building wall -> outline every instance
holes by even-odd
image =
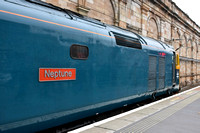
[[[44,1],[66,9],[69,9],[73,11],[101,21],[102,22],[112,25],[115,25],[138,33],[147,36],[160,40],[174,46],[174,47],[180,55],[181,60],[180,63],[181,68],[180,71],[180,83],[181,87],[189,85],[193,83],[200,83],[200,27],[171,0],[42,0]]]

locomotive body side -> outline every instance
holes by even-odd
[[[173,54],[170,50],[158,49],[155,47],[149,47],[148,44],[141,44],[141,49],[131,48],[117,45],[116,38],[112,32],[114,29],[108,26],[89,22],[75,17],[72,19],[69,14],[35,4],[19,0],[15,2],[1,1],[0,8],[0,55],[1,59],[0,64],[1,68],[0,73],[0,131],[5,132],[33,132],[38,131],[80,119],[123,106],[123,105],[136,102],[147,99],[155,92],[159,95],[168,89],[172,89],[172,60]],[[76,80],[39,82],[39,68],[76,68]],[[156,58],[156,88],[152,89],[148,89],[149,81],[149,55],[155,56]],[[87,47],[89,56],[85,59],[72,59],[70,51],[72,45],[75,45]],[[159,58],[163,56],[159,53],[166,53],[164,66],[165,70],[164,88],[159,89]],[[114,30],[123,34],[127,34],[127,32],[117,29]],[[139,39],[136,35],[134,39]]]

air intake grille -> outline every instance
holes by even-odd
[[[159,89],[163,89],[165,86],[165,58],[164,57],[160,57],[159,60]]]
[[[148,90],[151,91],[155,90],[156,88],[156,82],[157,84],[156,80],[157,78],[156,74],[157,70],[156,72],[157,66],[156,68],[157,62],[157,57],[155,56],[149,56],[149,70],[148,85]]]

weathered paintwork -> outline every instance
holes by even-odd
[[[168,89],[172,89],[172,60],[173,53],[171,48],[165,49],[160,49],[144,44],[141,49],[135,49],[117,45],[114,36],[111,31],[116,31],[123,34],[132,34],[126,31],[109,26],[100,25],[77,18],[72,19],[65,13],[35,4],[24,1],[16,0],[13,2],[8,2],[1,0],[0,3],[0,132],[33,132],[76,120],[103,112],[131,103],[140,101],[150,97],[153,93],[157,92],[157,94],[165,92]],[[161,90],[148,91],[148,75],[149,55],[154,55],[159,58],[161,52],[166,53],[166,59],[165,88]],[[76,68],[76,80],[64,81],[39,82],[39,68]],[[75,60],[70,57],[70,47],[73,43],[87,46],[89,49],[89,56],[87,60]]]

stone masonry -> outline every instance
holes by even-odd
[[[50,3],[63,8],[68,9],[98,20],[104,23],[121,27],[122,28],[139,33],[139,34],[160,40],[168,44],[172,45],[176,49],[180,56],[180,67],[181,65],[180,74],[180,83],[181,87],[188,86],[188,85],[200,83],[200,27],[183,11],[171,0],[41,0]]]

